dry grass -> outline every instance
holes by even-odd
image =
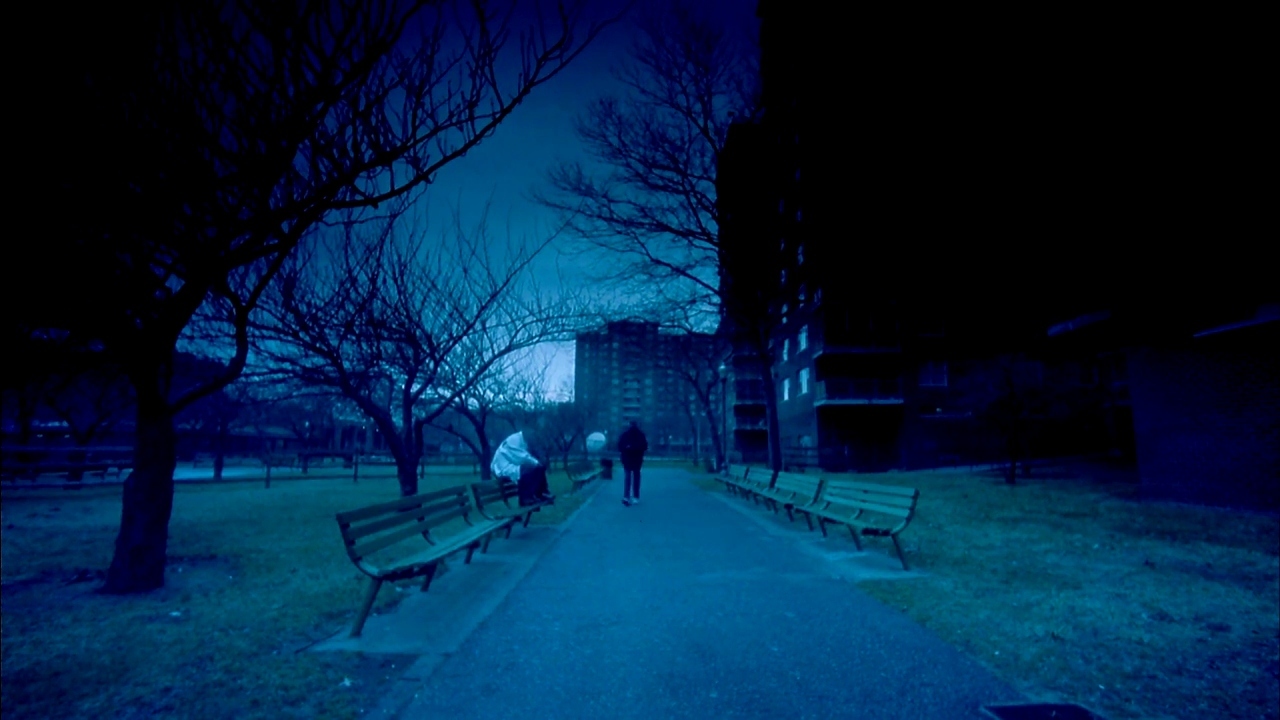
[[[409,658],[297,652],[302,648],[341,629],[355,613],[367,582],[344,555],[334,513],[398,497],[396,482],[384,469],[379,479],[363,475],[358,485],[346,476],[273,482],[267,490],[259,479],[219,484],[178,484],[171,524],[166,588],[142,596],[112,597],[93,593],[110,558],[121,509],[119,486],[64,490],[5,489],[1,506],[3,637],[2,705],[4,718],[86,717],[357,717],[375,704],[381,688]],[[557,522],[582,503],[585,493],[534,516],[537,523]],[[433,474],[422,484],[423,491],[472,479],[462,474]],[[401,594],[384,590],[374,611],[385,611]],[[553,488],[562,492],[569,483],[552,473]]]
[[[1280,715],[1280,523],[1276,517],[1198,507],[1136,501],[1134,484],[1093,482],[1060,468],[1008,486],[994,476],[959,473],[899,473],[859,479],[921,488],[918,515],[901,537],[912,565],[927,576],[909,581],[866,581],[860,586],[986,663],[999,675],[1037,699],[1082,702],[1110,718],[1274,718]],[[887,542],[869,541],[869,552],[892,552]]]

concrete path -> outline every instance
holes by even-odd
[[[431,635],[441,639],[400,685],[413,693],[397,706],[401,718],[838,718],[982,718],[980,704],[1022,699],[978,664],[910,620],[859,591],[853,581],[861,574],[903,574],[887,543],[869,542],[865,553],[855,553],[848,537],[824,539],[740,499],[719,496],[693,486],[685,471],[657,469],[644,471],[642,505],[625,508],[620,502],[620,480],[608,481],[561,532],[547,527],[508,542],[542,546],[539,558],[516,551],[504,562],[500,540],[482,563],[508,564],[505,580],[483,592],[480,566],[454,568],[450,574],[458,584],[475,585],[473,599],[453,606],[468,606],[469,619],[451,633],[414,611],[420,625],[413,633],[387,625],[392,636]]]

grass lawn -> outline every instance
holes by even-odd
[[[1033,698],[1083,703],[1112,720],[1131,718],[1275,718],[1280,715],[1280,519],[1270,516],[1137,500],[1134,483],[1092,481],[1064,468],[1043,470],[1011,487],[993,474],[954,472],[895,473],[858,479],[920,488],[918,513],[901,537],[911,565],[925,576],[907,580],[865,580],[858,587],[903,612],[988,665],[995,673]],[[870,537],[863,543],[868,552],[893,553],[889,541]],[[836,532],[832,540],[849,540]]]
[[[4,718],[253,717],[357,717],[374,706],[384,684],[397,676],[411,658],[299,651],[344,627],[354,615],[368,582],[344,554],[334,513],[399,497],[394,474],[381,467],[377,476],[362,474],[358,485],[345,477],[287,479],[276,473],[268,490],[260,478],[217,484],[178,484],[171,523],[166,588],[140,596],[116,597],[94,594],[109,563],[121,512],[120,486],[87,487],[79,490],[5,488],[0,506],[0,594],[3,661],[1,706]],[[561,470],[548,475],[558,503],[534,516],[534,523],[557,523],[569,515],[588,495],[566,496],[571,484]],[[469,475],[433,472],[421,485],[423,491],[469,481]],[[374,612],[385,611],[402,595],[384,588]]]

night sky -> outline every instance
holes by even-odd
[[[627,49],[634,36],[634,24],[627,20],[603,33],[568,69],[538,90],[478,149],[444,169],[428,192],[428,217],[448,218],[453,207],[460,207],[464,222],[471,224],[481,217],[486,203],[490,203],[489,225],[491,233],[500,240],[509,232],[515,238],[541,239],[555,226],[555,215],[528,199],[532,190],[542,182],[548,170],[560,160],[587,160],[573,132],[574,120],[595,97],[625,91],[613,78],[610,70],[625,60]],[[558,287],[557,265],[564,276],[584,278],[589,274],[589,260],[572,252],[569,242],[560,242],[534,264],[537,279],[547,289]],[[756,0],[697,0],[699,10],[713,14],[749,42],[758,35],[758,22],[755,17]],[[572,377],[572,343],[541,354],[554,364],[548,387],[553,390]],[[593,0],[589,12],[597,17],[625,6],[621,0]],[[654,0],[636,0],[635,10],[662,6]]]

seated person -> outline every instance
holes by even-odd
[[[517,483],[519,495],[519,505],[524,506],[554,502],[554,497],[549,491],[545,465],[537,460],[529,451],[522,432],[518,432],[506,438],[497,449],[490,467],[495,478],[505,479]]]

